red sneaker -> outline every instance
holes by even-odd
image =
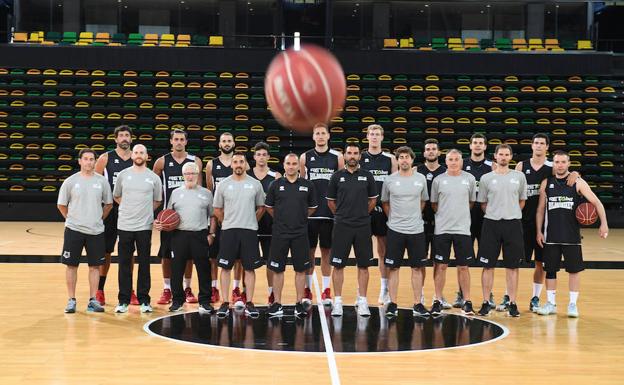
[[[105,298],[104,291],[102,290],[97,290],[96,293],[96,300],[101,304],[99,305],[104,306],[105,304]]]
[[[236,308],[241,309],[245,307],[247,302],[246,292],[242,292],[238,300],[238,301],[235,302],[234,305]]]
[[[302,302],[307,303],[312,303],[313,296],[311,291],[310,288],[305,288],[303,297]]]
[[[171,303],[172,298],[172,294],[170,289],[164,289],[162,294],[160,298],[157,303],[162,305]]]
[[[274,303],[275,301],[274,294],[272,291],[268,298],[268,304],[270,305]]]
[[[198,300],[193,293],[191,288],[189,287],[185,289],[185,294],[186,302],[189,303],[197,303],[198,301]]]
[[[212,303],[218,303],[220,300],[220,296],[218,288],[214,287],[212,287],[211,302]]]
[[[330,288],[326,288],[323,292],[321,296],[322,301],[323,305],[330,305],[332,304],[331,293]]]
[[[232,290],[231,301],[229,302],[234,303],[241,298],[241,294],[240,289],[239,287],[236,287]]]
[[[133,305],[140,305],[140,304],[134,290],[132,290],[131,295],[130,304]]]

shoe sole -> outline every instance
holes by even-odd
[[[386,312],[385,315],[386,317],[391,318],[398,316],[398,312],[394,313],[395,312]]]
[[[171,310],[170,308],[169,312],[171,313],[174,313],[183,311],[183,309],[181,306],[180,308]]]
[[[433,316],[438,316],[443,314],[443,312],[442,311],[438,312],[433,312],[433,311],[428,314],[431,314]]]
[[[239,310],[245,307],[245,304],[241,301],[237,301],[234,303],[234,307]]]
[[[198,301],[195,297],[195,299],[185,299],[185,302],[188,303],[198,303]]]
[[[106,311],[103,309],[93,309],[87,308],[86,311],[92,313],[98,313]]]
[[[116,314],[124,314],[128,313],[127,309],[126,311],[115,311]]]
[[[422,313],[414,311],[413,310],[413,315],[419,317],[425,317],[425,318],[429,316],[431,314],[429,313]]]
[[[246,311],[245,310],[245,314],[250,317],[254,318],[259,317],[259,312],[254,312],[254,313]]]
[[[455,303],[451,306],[454,308],[460,308],[460,310],[463,306],[463,304]]]
[[[330,299],[325,299],[321,301],[324,306],[331,306],[332,304],[332,300]]]
[[[308,314],[307,312],[299,312],[295,311],[294,314],[295,317],[300,318],[305,318],[309,315]]]
[[[148,313],[152,313],[153,311],[153,309],[150,309],[146,310],[141,310],[141,313],[145,314]]]
[[[342,317],[343,315],[342,313],[338,314],[339,313],[332,313],[331,316],[334,317]]]
[[[220,312],[217,312],[217,316],[220,318],[224,318],[228,316],[230,312],[229,313],[229,309],[228,311],[224,313]]]
[[[171,303],[172,301],[170,300],[168,301],[158,301],[157,304],[162,305],[166,305]]]
[[[282,315],[284,314],[283,310],[279,310],[281,311],[273,312],[269,312],[268,315],[272,317],[284,316]]]
[[[567,314],[568,318],[579,318],[579,314]]]
[[[504,312],[509,310],[505,307],[503,307],[499,305],[500,306],[497,306],[495,310],[498,312]]]
[[[65,310],[64,313],[67,314],[73,314],[77,311],[73,310]]]
[[[462,310],[462,314],[467,315],[475,315],[475,312],[473,311],[465,312],[467,311]]]
[[[520,317],[520,314],[514,315],[508,313],[507,315],[510,317],[516,318]]]

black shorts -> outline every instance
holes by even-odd
[[[158,255],[161,259],[162,258],[172,259],[171,253],[172,251],[171,242],[173,235],[173,231],[169,232],[164,231],[160,231],[160,245]]]
[[[104,219],[105,231],[105,251],[108,255],[113,252],[118,238],[117,228],[118,214],[118,208],[117,204],[113,204],[113,207],[110,212],[108,216]]]
[[[270,270],[280,273],[284,272],[287,258],[289,251],[290,251],[292,261],[295,272],[305,272],[310,268],[309,245],[307,234],[306,234],[293,238],[285,238],[274,236],[271,243],[270,256],[267,266]]]
[[[370,212],[371,225],[371,229],[372,235],[379,236],[386,236],[388,232],[387,222],[388,218],[383,211],[382,207],[377,206]]]
[[[474,205],[475,205],[471,211],[471,228],[470,226],[471,237],[473,244],[476,239],[479,244],[481,237],[481,232],[484,218],[484,214],[481,208],[481,203],[475,201]]]
[[[332,247],[332,233],[334,225],[334,219],[318,219],[310,218],[308,221],[308,228],[309,248],[316,248],[317,244],[320,243],[320,248],[328,249]]]
[[[479,244],[478,259],[482,266],[486,268],[495,268],[502,245],[503,257],[503,264],[505,268],[515,269],[519,267],[520,263],[524,257],[524,239],[522,233],[522,224],[520,219],[508,220],[493,220],[485,218],[483,223],[482,230],[481,239]]]
[[[345,268],[352,246],[354,250],[356,259],[356,265],[359,267],[370,267],[373,263],[373,255],[372,248],[371,229],[369,224],[364,226],[356,227],[338,223],[335,223],[333,229],[333,240],[330,255],[330,262],[332,266],[340,268]]]
[[[213,242],[209,247],[209,258],[212,259],[217,259],[217,258],[219,254],[220,243],[221,233],[221,227],[217,225]]]
[[[64,233],[64,241],[61,258],[61,263],[71,266],[78,266],[79,264],[83,248],[86,250],[87,258],[89,266],[99,266],[104,264],[105,260],[104,256],[105,252],[105,237],[104,233],[93,235],[86,234],[72,230],[66,227]]]
[[[436,252],[434,259],[434,263],[449,264],[450,258],[451,246],[452,244],[457,267],[458,266],[469,266],[474,259],[474,251],[472,238],[468,235],[456,234],[439,234],[435,236]]]
[[[250,271],[262,266],[263,262],[259,254],[257,236],[257,232],[254,230],[235,228],[221,231],[221,238],[218,261],[219,266],[227,270],[231,270],[236,259],[240,259],[244,270]]]
[[[424,225],[425,245],[425,249],[429,256],[432,260],[436,254],[436,249],[434,240],[435,238],[434,232],[435,230],[435,222],[426,222],[425,220]]]
[[[265,261],[267,261],[270,255],[271,246],[272,242],[272,236],[270,235],[258,235],[258,241],[260,248],[261,254],[261,258]]]
[[[535,222],[523,222],[524,247],[525,255],[525,259],[526,263],[531,262],[533,254],[535,255],[535,261],[539,262],[543,262],[543,248],[539,246],[536,240],[536,226]]]
[[[584,266],[581,245],[546,244],[544,250],[544,271],[553,273],[559,271],[561,262],[561,256],[564,259],[566,272],[571,273],[577,273],[584,270]]]
[[[411,234],[404,234],[388,229],[387,240],[387,246],[386,255],[384,259],[384,263],[387,268],[400,268],[406,249],[408,256],[408,263],[410,267],[415,268],[424,267],[428,259],[427,254],[425,234],[423,233]]]

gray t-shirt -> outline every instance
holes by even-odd
[[[518,201],[527,199],[527,184],[526,179],[523,173],[515,170],[511,170],[505,175],[498,174],[493,171],[483,175],[480,181],[478,199],[479,202],[487,202],[487,207],[484,217],[493,220],[509,220],[522,218],[522,212]]]
[[[113,197],[121,197],[121,202],[118,212],[118,229],[124,231],[138,231],[151,230],[154,218],[154,212],[153,201],[162,201],[162,186],[161,179],[152,171],[148,169],[142,172],[136,172],[133,167],[129,167],[118,174],[113,193]]]
[[[475,177],[467,172],[463,171],[457,176],[448,175],[448,171],[434,178],[432,184],[430,200],[433,203],[438,203],[438,208],[435,214],[435,235],[444,234],[451,234],[470,235],[471,216],[470,213],[470,202],[475,202],[477,193]]]
[[[170,197],[167,208],[175,210],[180,217],[180,223],[177,229],[187,231],[198,231],[207,229],[209,225],[209,219],[212,214],[213,194],[207,189],[200,186],[190,189],[183,185],[173,190]]]
[[[257,180],[245,174],[245,178],[240,181],[234,180],[232,175],[220,182],[217,186],[214,202],[214,208],[224,208],[224,218],[221,229],[226,230],[236,228],[254,230],[258,230],[258,224],[255,213],[258,206],[264,206],[265,195],[261,183]]]
[[[424,176],[414,170],[412,176],[402,176],[397,172],[387,177],[382,186],[381,201],[390,203],[390,213],[387,223],[389,229],[404,234],[415,234],[424,232],[424,223],[422,218],[421,201],[427,201],[429,198],[427,188],[427,182]]]
[[[95,235],[103,233],[105,229],[102,217],[103,213],[103,209],[102,205],[112,204],[112,196],[109,184],[105,177],[99,174],[95,174],[90,177],[84,177],[79,173],[75,173],[69,177],[62,183],[57,200],[57,204],[69,207],[65,222],[65,226],[70,229],[84,234]]]

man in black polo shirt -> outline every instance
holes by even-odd
[[[358,315],[365,316],[371,316],[366,297],[369,277],[368,267],[373,261],[370,219],[369,214],[376,204],[376,199],[378,194],[373,176],[370,172],[359,168],[359,162],[361,155],[360,149],[357,144],[350,143],[346,146],[344,155],[345,163],[345,168],[337,171],[333,174],[329,182],[327,193],[328,206],[334,215],[333,241],[331,251],[331,263],[334,268],[332,275],[332,279],[336,295],[332,312],[332,316],[342,316],[342,289],[344,278],[344,269],[352,247],[354,248],[358,270],[358,278],[359,296],[357,300]]]
[[[302,303],[305,288],[306,272],[310,267],[308,230],[308,216],[313,213],[318,205],[314,185],[311,181],[298,177],[299,159],[296,154],[290,153],[284,159],[285,176],[277,179],[271,183],[267,192],[265,203],[268,212],[274,219],[272,229],[272,238],[267,266],[273,273],[273,287],[274,301],[269,308],[268,312],[271,317],[284,315],[281,303],[281,297],[284,281],[284,273],[287,255],[290,250],[295,272],[295,284],[297,301],[295,306],[294,315],[305,317],[307,313]]]

